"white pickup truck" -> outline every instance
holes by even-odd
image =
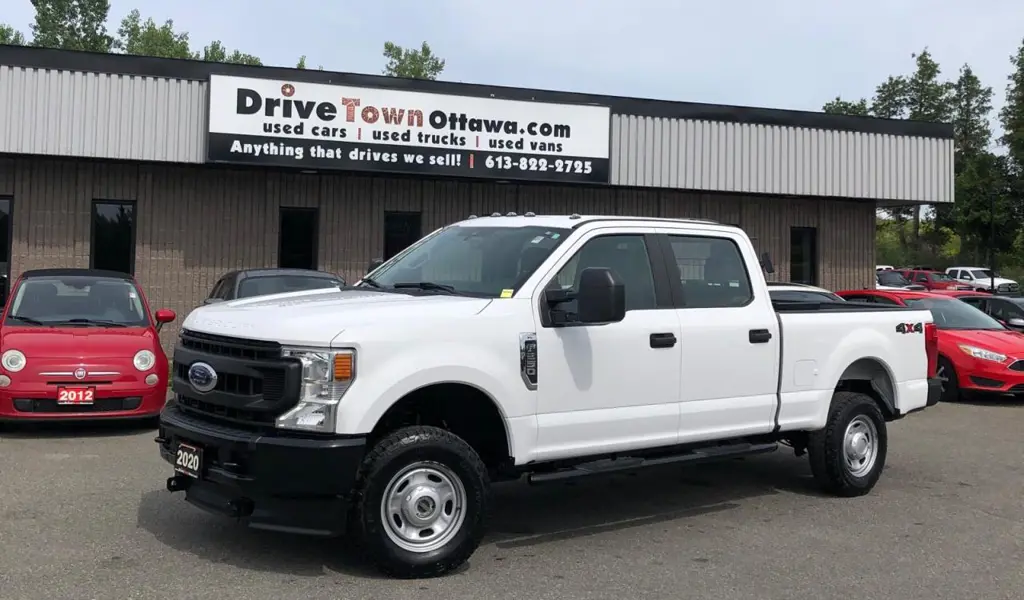
[[[157,443],[175,472],[166,485],[200,508],[238,518],[252,527],[327,536],[349,533],[384,572],[406,578],[446,573],[469,559],[485,535],[490,482],[523,478],[534,484],[593,474],[762,453],[784,444],[809,455],[813,474],[823,488],[838,496],[862,496],[877,483],[887,456],[887,423],[938,402],[937,339],[929,311],[847,302],[777,302],[773,307],[761,266],[771,272],[770,259],[758,256],[743,230],[706,221],[622,217],[540,216],[531,214],[472,218],[437,230],[375,269],[353,286],[229,301],[196,309],[186,319],[174,354],[173,399],[163,410]]]

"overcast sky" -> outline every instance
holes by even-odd
[[[188,31],[195,47],[214,39],[260,57],[265,64],[292,66],[305,53],[309,66],[338,71],[379,73],[384,63],[380,53],[385,40],[411,47],[428,40],[435,52],[448,60],[442,79],[459,81],[714,103],[814,110],[838,94],[853,99],[871,94],[875,85],[887,76],[912,69],[911,54],[927,46],[951,78],[967,62],[995,90],[997,107],[1002,104],[1011,55],[1024,39],[1024,1],[1015,0],[706,0],[351,0],[112,0],[111,30],[132,7],[160,22],[171,17],[178,29]],[[0,18],[27,32],[34,13],[29,0],[6,0]]]

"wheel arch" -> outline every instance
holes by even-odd
[[[875,357],[864,357],[853,362],[842,372],[834,391],[846,391],[862,393],[872,398],[888,421],[894,419],[898,416],[897,405],[897,391],[895,381],[891,371],[885,362]]]
[[[487,391],[472,383],[461,381],[447,381],[426,384],[408,391],[389,406],[377,420],[368,436],[371,444],[398,428],[414,425],[430,425],[442,428],[461,438],[473,448],[490,469],[496,469],[508,464],[514,464],[513,443],[506,419],[499,403]]]

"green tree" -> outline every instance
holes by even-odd
[[[22,46],[26,45],[26,40],[21,32],[8,25],[0,23],[0,45],[7,45]]]
[[[219,40],[215,40],[208,45],[204,47],[203,51],[194,53],[193,58],[209,62],[213,62],[237,64],[256,66],[262,66],[261,60],[253,55],[243,53],[238,50],[234,50],[229,53],[225,46]]]
[[[389,76],[419,79],[435,80],[443,71],[446,64],[445,60],[435,55],[425,40],[419,49],[406,49],[391,42],[385,42],[383,56],[389,60],[382,73]]]
[[[1003,131],[1000,141],[1005,147],[1015,176],[1020,180],[1024,181],[1024,40],[1021,45],[1011,59],[1012,71],[1008,78],[1006,89],[1005,103],[999,115]],[[1016,189],[1019,194],[1024,195],[1024,185]]]
[[[902,76],[889,76],[885,81],[876,87],[871,106],[871,112],[875,117],[889,119],[897,119],[906,118],[906,113],[908,101],[908,80]]]
[[[985,260],[985,249],[990,237],[990,223],[992,202],[1005,195],[1003,191],[1007,183],[1005,162],[998,160],[989,150],[992,134],[989,121],[992,110],[993,89],[983,85],[968,64],[961,68],[957,81],[952,84],[951,119],[954,129],[955,204],[936,207],[935,222],[954,231],[960,236],[963,250],[971,252],[976,263]],[[1004,213],[998,238],[1001,242],[1000,251],[1008,249],[1016,234],[1016,222]],[[1000,207],[1004,212],[1012,208],[1001,203]]]
[[[862,116],[870,116],[870,111],[867,100],[863,98],[856,101],[849,101],[843,100],[840,96],[836,96],[836,98],[823,105],[822,112],[828,114]]]
[[[114,40],[107,32],[106,25],[110,7],[109,0],[31,0],[36,12],[34,23],[30,26],[33,36],[32,46],[98,52],[111,52]]]
[[[131,11],[122,21],[117,32],[118,36],[113,47],[126,54],[167,58],[189,59],[194,57],[189,44],[189,34],[185,32],[177,33],[174,29],[173,20],[168,19],[161,25],[157,25],[153,18],[142,21],[140,12],[136,9]]]
[[[306,55],[302,55],[296,65],[296,69],[307,69],[306,62]],[[324,66],[320,65],[316,68],[322,71]]]

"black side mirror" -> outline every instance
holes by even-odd
[[[224,302],[224,299],[220,298],[212,297],[204,300],[203,303],[204,305],[208,305],[217,303]]]
[[[384,260],[381,258],[375,258],[370,261],[367,273],[371,272],[381,265],[383,264]]]
[[[760,259],[761,266],[765,274],[773,274],[775,271],[772,261],[768,252],[763,252]]]
[[[582,271],[579,282],[579,289],[576,296],[578,322],[585,324],[601,324],[621,321],[625,315],[625,285],[617,279],[611,269],[600,267],[589,267]]]

